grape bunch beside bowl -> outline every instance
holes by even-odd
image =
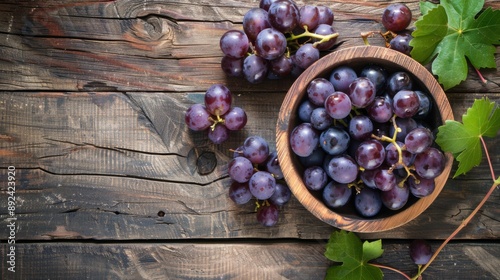
[[[306,132],[317,125],[312,116],[313,124],[302,121],[299,110],[305,100],[311,100],[307,87],[316,86],[321,92],[321,87],[314,83],[322,79],[329,80],[332,76],[332,71],[345,67],[354,70],[357,75],[368,66],[377,66],[390,73],[407,73],[413,83],[412,90],[425,92],[431,105],[430,110],[421,121],[431,132],[447,120],[453,119],[451,108],[444,92],[433,76],[420,64],[406,55],[390,49],[372,46],[362,46],[339,50],[324,57],[301,74],[288,91],[280,110],[276,129],[278,158],[286,181],[295,196],[305,208],[321,220],[337,228],[355,232],[375,232],[388,230],[401,226],[417,217],[432,204],[443,188],[451,170],[452,158],[450,154],[443,154],[442,166],[437,177],[433,178],[434,188],[431,193],[423,197],[409,196],[408,200],[400,209],[395,201],[392,209],[382,206],[381,210],[373,209],[378,214],[371,216],[366,212],[362,216],[356,200],[364,199],[369,200],[374,194],[361,179],[359,175],[372,167],[375,159],[366,162],[366,166],[359,166],[352,149],[357,149],[362,142],[366,149],[378,149],[380,145],[374,142],[380,137],[374,129],[369,130],[371,136],[362,140],[366,121],[369,109],[363,103],[373,104],[374,97],[369,93],[363,91],[367,79],[359,79],[351,87],[350,99],[353,110],[348,114],[343,113],[322,131],[321,138],[310,149],[322,148],[336,155],[331,164],[341,164],[350,170],[336,174],[323,165],[323,169],[328,173],[330,183],[321,191],[312,190],[303,173],[309,168],[300,153],[309,154],[308,147],[292,148],[291,137],[299,125]],[[379,92],[374,98],[380,99],[385,95],[389,95],[392,99],[401,100],[398,104],[409,103],[402,108],[395,108],[392,121],[404,130],[405,126],[399,119],[406,120],[405,114],[418,108],[410,104],[415,95],[407,92],[383,94]],[[416,181],[428,182],[420,178],[421,170],[417,175],[418,165],[413,156],[411,168],[405,168],[395,165],[389,173],[379,172],[378,179],[384,181],[392,180],[392,173],[405,177],[406,184],[412,184]],[[344,97],[337,92],[333,101],[323,101],[325,106],[318,106],[324,111],[332,112],[328,106],[336,106],[339,111],[343,110]],[[440,154],[429,147],[425,149],[429,157]],[[323,191],[338,199],[331,201],[325,200]],[[397,186],[391,195],[398,197],[403,190]],[[415,130],[415,136],[425,137],[425,131]],[[343,207],[333,206],[343,200],[350,200]],[[382,113],[370,115],[374,124],[373,117],[388,118]],[[343,92],[349,90],[341,83],[337,83],[335,91],[344,86]],[[350,138],[346,147],[341,147],[345,137]],[[422,152],[411,148],[412,142],[406,142],[413,153]],[[349,184],[348,192],[352,192],[351,198],[344,195]],[[349,78],[349,71],[342,71],[341,74]],[[377,88],[375,79],[371,79],[373,88]],[[355,121],[361,125],[348,126]],[[404,146],[402,154],[409,153]],[[386,146],[390,146],[388,142],[380,141]],[[330,105],[337,102],[342,105]],[[343,126],[345,131],[337,129]],[[398,139],[399,144],[405,139]],[[386,147],[387,153],[392,149]],[[323,114],[317,113],[320,119]],[[356,132],[356,127],[362,129]],[[386,88],[384,92],[391,91]],[[345,135],[348,130],[349,137]],[[403,147],[404,143],[398,146]]]

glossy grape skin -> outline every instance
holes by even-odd
[[[257,216],[257,221],[262,225],[268,227],[270,227],[275,226],[279,219],[279,211],[276,205],[271,204],[269,205],[263,205],[258,209],[256,214]]]
[[[313,110],[317,108],[317,106],[313,104],[310,100],[305,100],[299,104],[298,113],[299,119],[303,122],[309,122],[312,114]]]
[[[397,127],[401,129],[401,132],[398,133],[396,139],[397,141],[404,142],[404,140],[407,134],[418,126],[417,122],[412,118],[400,118],[398,117],[395,119]],[[390,125],[390,134],[391,138],[393,134],[395,130],[393,125]]]
[[[442,152],[441,152],[435,148],[431,147],[425,150],[421,153],[417,154],[414,161],[415,170],[420,177],[427,179],[431,179],[435,178],[441,174],[444,169],[445,163],[445,158]]]
[[[323,150],[327,153],[331,155],[339,155],[346,151],[349,145],[350,141],[350,137],[348,133],[344,130],[336,127],[331,127],[321,133],[319,137],[319,143]]]
[[[401,90],[411,90],[413,86],[413,81],[409,74],[403,71],[397,71],[399,72],[395,72],[388,77],[387,84],[387,88],[386,86],[387,91],[392,98],[395,94]]]
[[[415,154],[423,152],[427,148],[431,146],[434,141],[434,138],[431,131],[429,129],[422,127],[418,127],[411,131],[406,135],[404,143],[408,152]]]
[[[249,40],[247,36],[243,31],[237,30],[229,30],[224,33],[221,37],[219,45],[220,45],[220,48],[225,55],[234,58],[243,58],[247,54],[249,46]]]
[[[392,100],[389,96],[376,96],[374,100],[371,104],[367,106],[366,111],[367,109],[367,115],[374,121],[379,123],[383,123],[387,122],[391,119],[393,115],[393,111]]]
[[[346,205],[350,198],[352,194],[352,190],[348,186],[347,184],[340,184],[332,181],[326,185],[323,190],[322,196],[323,200],[327,207],[333,208],[337,208]]]
[[[232,180],[233,180],[240,183],[244,183],[249,181],[254,172],[254,167],[252,163],[249,159],[239,156],[241,157],[236,157],[231,160],[228,164],[228,174]]]
[[[350,99],[353,106],[360,108],[364,108],[371,104],[374,100],[376,95],[376,89],[374,85],[371,80],[365,77],[357,77],[349,86],[349,90],[347,93]]]
[[[275,191],[276,181],[274,177],[268,172],[264,171],[256,171],[251,177],[248,183],[250,191],[255,198],[259,200],[265,200],[271,197]]]
[[[354,202],[355,207],[357,211],[361,216],[369,218],[374,216],[378,214],[382,208],[383,205],[381,199],[380,195],[380,191],[375,189],[369,188],[362,188],[359,193],[355,195]]]
[[[193,104],[186,110],[185,115],[185,121],[189,128],[194,131],[202,131],[207,129],[214,123],[210,120],[211,116],[210,114],[202,104]]]
[[[382,15],[382,23],[387,30],[394,32],[398,32],[403,30],[407,28],[411,21],[412,17],[412,13],[410,9],[405,4],[399,3],[394,3],[387,6]]]
[[[226,126],[222,124],[218,124],[212,129],[208,129],[208,139],[214,143],[215,144],[220,144],[226,141],[229,137],[229,131],[226,127]]]
[[[323,106],[327,97],[335,91],[334,87],[333,86],[330,81],[324,78],[314,78],[308,85],[306,91],[310,102],[317,106]]]
[[[316,28],[318,26],[319,20],[319,12],[317,7],[313,5],[305,5],[301,7],[300,6],[299,13],[300,14],[299,21],[299,27],[302,28],[307,25],[308,30],[312,30]]]
[[[331,159],[328,164],[327,169],[327,173],[331,178],[337,182],[346,184],[351,183],[356,180],[358,173],[359,168],[355,162],[350,156],[346,155],[342,155],[340,156],[336,156]]]
[[[385,207],[392,210],[398,210],[405,206],[409,198],[409,196],[410,192],[408,187],[405,183],[402,187],[398,186],[395,187],[387,191],[382,191],[381,194],[381,200]]]
[[[315,34],[320,35],[330,35],[336,33],[332,26],[327,24],[319,24],[314,31]],[[316,45],[316,48],[321,51],[325,51],[331,49],[335,44],[337,40],[337,37],[333,38],[329,40]],[[314,39],[314,42],[320,41],[320,39]]]
[[[409,90],[401,90],[394,95],[393,100],[393,111],[398,117],[403,118],[409,118],[414,116],[418,111],[420,105],[418,96],[416,92]]]
[[[284,178],[283,174],[276,151],[272,151],[269,155],[265,162],[264,161],[265,169],[266,171],[272,174],[275,179],[282,179]]]
[[[429,243],[428,244],[425,240],[419,239],[412,241],[409,247],[409,253],[411,258],[415,264],[420,265],[424,265],[428,263],[433,254],[432,249]]]
[[[370,137],[373,131],[373,124],[370,119],[370,118],[364,115],[357,115],[350,120],[349,125],[349,135],[354,139],[358,140],[362,140],[366,139]]]
[[[369,170],[365,170],[361,172],[360,173],[360,178],[363,182],[365,186],[372,188],[376,188],[376,187],[374,179],[375,174],[381,169],[377,168],[375,169]]]
[[[306,69],[311,65],[318,60],[319,60],[320,54],[318,49],[314,47],[312,43],[307,43],[305,44],[304,44],[296,51],[295,56],[295,64],[300,67],[304,69]]]
[[[281,78],[286,77],[290,75],[293,68],[293,64],[292,59],[285,54],[284,54],[279,57],[270,61],[269,62],[269,71],[273,73],[278,77]]]
[[[327,112],[332,118],[337,119],[342,119],[346,117],[350,114],[352,108],[352,104],[350,99],[348,95],[343,92],[336,91],[331,94],[325,98],[324,107]]]
[[[228,112],[231,107],[232,101],[232,95],[229,89],[225,85],[219,84],[215,84],[211,86],[206,92],[204,98],[205,106],[208,112],[213,115],[218,115],[220,116]]]
[[[434,191],[435,187],[435,180],[433,179],[426,179],[421,177],[416,174],[415,173],[415,177],[411,176],[409,177],[407,181],[410,189],[410,191],[415,197],[419,197],[419,198],[428,196],[429,195]]]
[[[259,136],[251,136],[246,138],[243,144],[243,155],[250,160],[253,164],[258,164],[262,163],[266,161],[269,155],[269,146],[266,140]]]
[[[277,58],[283,55],[286,50],[287,44],[286,38],[285,38],[284,34],[277,30],[273,28],[266,28],[259,33],[255,41],[254,47],[257,55],[267,60],[272,60]]]
[[[386,169],[381,169],[375,174],[374,179],[375,185],[378,189],[382,191],[386,191],[390,190],[395,187],[397,187],[397,183],[396,176],[392,173],[390,172]]]
[[[221,68],[224,72],[227,75],[231,77],[242,77],[243,75],[243,64],[244,58],[232,58],[227,56],[223,56],[221,60]]]
[[[349,91],[349,85],[357,78],[357,74],[356,73],[352,68],[345,66],[339,66],[332,71],[330,75],[329,80],[333,85],[336,91],[340,91],[346,93],[350,92]]]
[[[377,93],[378,92],[382,92],[380,91],[384,89],[387,79],[388,75],[386,70],[380,66],[376,65],[368,65],[362,69],[359,76],[361,77],[365,77],[371,80],[374,85],[375,85]]]
[[[319,19],[318,24],[323,24],[332,25],[334,20],[334,14],[332,10],[329,7],[321,5],[318,5],[317,7],[319,15]]]
[[[273,27],[283,33],[290,32],[298,25],[299,21],[299,11],[297,7],[292,3],[288,1],[278,1],[273,3],[272,3],[268,10],[269,21]]]
[[[319,138],[318,132],[316,131],[310,123],[303,123],[296,126],[292,131],[290,135],[290,144],[292,149],[295,154],[302,157],[306,157],[312,154],[313,150],[318,146]]]
[[[394,143],[390,143],[385,147],[386,153],[385,163],[395,169],[399,169],[404,167],[400,164],[398,164],[399,160],[399,154],[396,147]],[[404,150],[402,150],[402,161],[404,165],[408,166],[412,164],[414,157],[415,156],[408,151]],[[398,141],[396,141],[396,142],[400,148],[403,147],[403,143]]]
[[[245,204],[251,200],[253,196],[249,190],[248,183],[240,183],[236,181],[233,181],[229,189],[229,196],[231,200],[235,203],[239,205]]]
[[[377,140],[370,139],[363,142],[357,147],[355,154],[355,158],[358,165],[368,170],[376,169],[382,165],[385,161],[386,153],[383,145]]]
[[[432,109],[433,104],[430,97],[425,93],[422,91],[417,90],[414,92],[416,92],[419,98],[419,102],[420,106],[418,111],[414,117],[419,119],[423,119],[427,117]]]
[[[259,8],[252,8],[246,12],[243,18],[243,27],[244,31],[247,35],[249,41],[254,42],[260,32],[265,29],[271,27],[268,16],[268,12],[266,10]]]
[[[399,34],[392,39],[391,40],[389,44],[390,44],[390,48],[409,56],[412,50],[412,46],[409,45],[410,41],[414,38],[412,36],[409,32],[405,34]]]
[[[333,120],[324,107],[319,107],[315,109],[314,109],[311,115],[311,117],[310,122],[315,129],[320,130],[324,130],[331,126],[333,124]]]
[[[244,59],[243,66],[243,74],[247,81],[251,83],[256,84],[264,81],[267,75],[268,69],[268,63],[265,59],[254,54],[251,54]]]
[[[259,6],[260,8],[266,10],[264,11],[268,11],[269,7],[275,2],[280,1],[282,0],[261,0],[259,4]]]
[[[224,125],[230,130],[240,130],[246,125],[247,121],[247,116],[244,110],[239,107],[232,107],[223,117],[224,121]]]
[[[322,168],[318,166],[311,166],[313,167],[306,168],[304,171],[302,178],[305,185],[307,189],[314,191],[317,191],[322,189],[328,182],[328,178],[326,173],[323,168]]]
[[[275,187],[276,189],[272,196],[269,198],[269,202],[274,205],[279,206],[285,205],[291,198],[291,192],[289,188],[286,184],[278,182],[277,182]]]

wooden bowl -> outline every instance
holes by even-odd
[[[337,228],[355,232],[376,232],[388,230],[398,227],[414,219],[430,206],[442,190],[450,173],[453,159],[451,155],[447,153],[444,171],[435,180],[435,190],[429,196],[418,199],[411,195],[407,205],[398,211],[386,210],[373,218],[365,218],[357,214],[352,207],[346,210],[332,210],[323,203],[321,196],[308,190],[302,181],[302,173],[304,169],[291,149],[289,142],[290,133],[298,123],[297,109],[302,100],[306,97],[306,88],[311,81],[318,77],[328,78],[333,69],[342,65],[347,65],[357,70],[369,64],[377,64],[386,68],[389,72],[398,71],[405,71],[412,75],[414,86],[426,91],[432,95],[434,101],[430,124],[432,129],[436,128],[447,120],[453,120],[452,110],[444,91],[430,72],[420,64],[408,56],[393,50],[381,47],[371,46],[359,46],[336,51],[322,58],[303,72],[296,80],[287,93],[280,110],[276,130],[277,148],[278,158],[286,180],[292,192],[302,205],[319,219]]]

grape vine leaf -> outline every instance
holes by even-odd
[[[456,172],[453,177],[454,178],[469,171],[475,166],[479,165],[482,158],[481,140],[480,137],[495,137],[500,129],[500,110],[495,102],[492,102],[487,98],[476,99],[473,104],[462,117],[462,123],[457,121],[447,120],[444,125],[439,127],[437,135],[436,142],[444,151],[452,153],[459,164]]]
[[[412,34],[413,38],[409,43],[413,47],[410,56],[424,65],[432,61],[432,71],[446,90],[457,85],[467,77],[468,69],[467,58],[475,69],[486,68],[496,68],[494,53],[496,49],[494,45],[500,44],[500,10],[494,10],[490,7],[481,12],[485,0],[441,0],[439,5],[421,3],[422,16],[415,23],[416,28]]]
[[[345,280],[349,279],[374,280],[383,279],[383,274],[380,268],[368,264],[368,261],[380,257],[383,252],[381,240],[378,240],[370,242],[366,241],[363,244],[360,239],[354,233],[341,230],[332,233],[326,247],[325,256],[329,259],[335,262],[341,262],[341,265],[334,265],[328,268],[326,277],[325,279]]]

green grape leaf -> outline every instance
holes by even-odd
[[[328,268],[326,277],[325,279],[347,280],[348,279],[361,279],[372,280],[383,279],[383,274],[380,268],[368,264],[368,261],[380,257],[383,252],[381,239],[371,242],[365,241],[363,244],[361,241],[354,233],[341,230],[332,233],[326,247],[325,256],[332,261],[342,263],[341,265],[334,265]]]
[[[422,15],[415,23],[416,30],[412,33],[413,39],[409,42],[412,47],[411,56],[416,60],[424,64],[432,62],[432,71],[438,78],[445,90],[455,86],[467,78],[468,71],[467,58],[476,69],[483,68],[496,68],[494,53],[496,49],[494,45],[500,44],[500,10],[494,10],[490,7],[481,12],[485,0],[470,1],[466,0],[443,0],[437,5],[420,3]]]
[[[447,120],[445,124],[439,127],[437,135],[436,142],[444,151],[452,153],[458,162],[458,168],[453,177],[456,177],[467,172],[479,164],[482,158],[481,140],[480,137],[495,137],[500,129],[500,110],[495,102],[491,102],[487,97],[480,99],[476,99],[474,103],[462,117],[462,122]]]
[[[425,1],[420,1],[419,5],[420,11],[422,15],[426,15],[428,12],[429,11],[437,7],[438,5],[431,2]]]

